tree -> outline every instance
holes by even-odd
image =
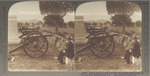
[[[101,22],[98,24],[101,26],[103,26],[103,23]]]
[[[142,23],[140,20],[135,22],[136,26],[141,27]]]
[[[107,25],[111,25],[111,22],[109,21],[107,21],[103,24]]]
[[[64,26],[65,27],[67,27],[67,23],[65,21]]]
[[[43,25],[43,22],[41,21],[39,21],[35,24],[40,25],[44,26]]]
[[[93,26],[96,26],[98,24],[95,22],[94,21]]]
[[[48,26],[56,27],[56,24],[59,25],[57,27],[63,27],[64,22],[63,18],[59,15],[47,15],[49,16],[45,16],[43,20],[44,20],[44,23]]]
[[[73,21],[69,21],[68,24],[69,27],[74,28],[74,24],[75,25]]]
[[[126,17],[124,18],[120,18],[122,19],[121,25],[123,25],[123,32],[124,34],[125,30],[126,19],[125,18],[127,18],[129,19],[132,14],[136,11],[139,11],[140,10],[140,6],[139,8],[136,4],[130,2],[126,2],[112,1],[107,1],[106,4],[108,14],[112,16],[113,17],[117,16]]]
[[[27,22],[25,22],[25,26],[29,26],[29,23]]]
[[[88,22],[84,22],[84,24],[85,26],[92,25],[92,24]]]
[[[24,24],[22,22],[18,22],[17,25],[20,26]]]
[[[112,19],[112,24],[115,24],[117,26],[121,26],[123,22],[125,24],[123,25],[132,26],[134,25],[131,18],[129,16],[123,15],[114,15],[116,16],[112,16],[111,21]]]
[[[58,27],[62,27],[62,26],[64,23],[63,17],[69,12],[73,12],[73,7],[71,5],[64,3],[66,2],[62,2],[48,1],[39,1],[39,5],[40,9],[42,15],[45,15],[44,19],[45,21],[44,20],[45,23],[43,24],[47,24],[49,26],[55,26],[56,28],[56,33],[58,33]]]

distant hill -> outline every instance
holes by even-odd
[[[32,23],[37,23],[41,20],[33,19],[31,20],[23,20],[17,21],[21,23],[27,23],[25,22]]]
[[[95,23],[93,22],[98,23],[104,23],[110,20],[101,19],[99,20],[94,20],[84,21],[90,23]]]

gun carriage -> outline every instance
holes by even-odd
[[[80,49],[76,51],[75,50],[75,55],[77,55],[82,52],[86,50],[86,49],[90,49],[93,54],[97,57],[106,57],[112,54],[114,50],[115,46],[114,38],[113,37],[118,35],[116,34],[110,35],[109,32],[105,31],[107,30],[106,26],[105,28],[100,28],[100,29],[93,27],[87,27],[86,29],[89,34],[90,35],[86,36],[87,40],[88,40],[86,45]],[[21,44],[9,52],[10,54],[15,52],[16,51],[20,49],[23,49],[26,54],[31,57],[40,57],[42,56],[47,52],[48,48],[48,43],[47,38],[48,36],[52,36],[54,34],[50,33],[47,35],[42,34],[44,33],[37,31],[40,29],[38,28],[34,29],[26,28],[22,28],[18,29],[22,34],[19,38],[23,39],[22,40]]]

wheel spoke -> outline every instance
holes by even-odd
[[[95,40],[96,44],[95,42],[95,46],[94,44],[91,50],[91,51],[95,56],[100,57],[104,57],[108,56],[113,52],[114,48],[114,42],[112,37],[107,36],[105,35],[109,35],[107,33],[104,35],[104,34]],[[106,37],[101,37],[104,36],[105,36]]]
[[[31,57],[38,57],[43,56],[46,52],[48,48],[48,43],[46,38],[42,36],[42,34],[38,32],[37,33],[33,33],[27,36],[29,37],[25,38],[28,40],[26,40],[28,45],[27,46],[26,45],[24,49],[25,53]],[[28,41],[29,39],[29,43]]]

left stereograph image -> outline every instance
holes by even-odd
[[[74,67],[73,59],[74,55],[74,10],[72,6],[71,5],[64,2],[48,1],[29,1],[25,2],[20,2],[16,3],[10,7],[8,17],[8,70],[11,71],[71,71],[75,68]]]

